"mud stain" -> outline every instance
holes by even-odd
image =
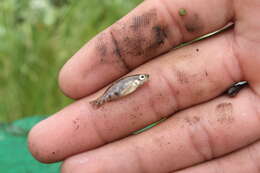
[[[79,119],[77,117],[74,121],[73,119],[74,129],[74,130],[78,130],[80,126],[79,123]]]
[[[114,40],[116,39],[115,45],[117,45],[116,53],[118,57],[123,57],[130,67],[132,64],[137,65],[144,62],[161,53],[165,45],[166,39],[168,38],[169,32],[167,24],[162,19],[158,17],[156,9],[152,9],[139,16],[135,16],[129,19],[129,22],[125,21],[120,21],[115,24],[111,29],[111,31],[114,35]]]
[[[222,124],[229,124],[233,122],[234,121],[234,117],[232,116],[233,110],[233,105],[231,103],[223,102],[225,103],[221,103],[217,105],[215,109],[217,117],[217,121]]]
[[[129,71],[132,69],[128,66],[128,65],[121,53],[121,49],[120,48],[117,40],[114,35],[112,31],[110,32],[112,40],[112,41],[114,45],[114,51],[113,51],[114,53],[119,59],[123,67]]]
[[[202,31],[204,27],[202,22],[198,14],[194,13],[196,14],[190,15],[188,15],[183,18],[184,22],[184,25],[187,31],[192,33],[194,32],[198,32]]]
[[[105,41],[105,35],[104,33],[100,33],[97,37],[95,44],[95,49],[100,58],[100,63],[104,63],[105,61],[105,57],[106,57],[108,53],[108,49],[107,44]]]
[[[165,42],[166,37],[167,39],[167,35],[165,30],[166,29],[161,26],[154,26],[152,29],[152,34],[154,37],[154,44],[151,45],[154,45],[149,47],[157,47]]]
[[[96,48],[98,52],[99,52],[102,57],[106,56],[107,52],[107,47],[103,41],[101,40],[96,44]]]
[[[196,124],[200,121],[200,117],[194,116],[192,117],[185,117],[184,120],[189,126],[195,125]]]
[[[176,73],[177,76],[177,80],[182,84],[188,84],[189,82],[189,78],[183,71],[179,71],[179,69]]]
[[[157,14],[155,9],[151,9],[151,10],[147,12],[140,16],[134,16],[132,20],[132,24],[129,26],[135,31],[136,31],[143,28],[148,25],[150,25],[150,23],[154,20],[152,19],[156,18]]]

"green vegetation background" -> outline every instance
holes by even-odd
[[[57,85],[57,78],[59,70],[68,59],[86,42],[99,32],[113,23],[137,5],[142,0],[44,0],[1,0],[0,3],[0,95],[0,122],[8,122],[28,116],[39,114],[49,115],[57,111],[72,101],[62,94]]]

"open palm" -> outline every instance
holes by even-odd
[[[166,173],[170,172],[187,173],[205,172],[210,173],[222,172],[233,173],[259,173],[260,144],[260,0],[254,0],[146,0],[126,16],[98,35],[89,42],[70,59],[61,71],[59,80],[60,86],[64,93],[77,101],[34,127],[29,136],[29,147],[35,158],[43,162],[53,162],[65,160],[61,170],[65,172],[77,172],[150,173]],[[151,80],[131,95],[115,101],[107,103],[96,110],[88,103],[102,94],[106,86],[123,75],[139,74],[148,73]],[[172,51],[173,47],[223,27],[230,22],[234,22],[234,28],[230,29],[215,36]],[[232,98],[220,94],[234,83],[243,80],[249,81],[249,87],[242,90],[236,97]],[[137,135],[130,135],[131,133],[165,117],[170,117],[154,128]]]

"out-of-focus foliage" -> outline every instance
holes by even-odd
[[[59,70],[69,57],[71,57],[82,45],[96,34],[111,24],[124,15],[141,1],[139,0],[41,0],[1,0],[0,3],[0,95],[0,121],[11,121],[15,119],[36,114],[50,114],[60,109],[71,101],[58,90],[57,77]]]

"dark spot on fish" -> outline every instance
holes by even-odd
[[[221,103],[216,106],[216,109],[217,121],[221,123],[221,124],[226,123],[232,123],[234,121],[234,117],[232,116],[233,110],[233,105],[231,103],[225,102],[223,103]]]
[[[114,45],[114,48],[115,46],[113,53],[114,51],[114,53],[119,59],[122,64],[123,67],[129,71],[132,69],[129,67],[121,53],[121,52],[118,42],[114,36],[113,32],[110,32],[111,34],[112,41]]]
[[[190,32],[199,32],[203,29],[203,25],[201,19],[200,21],[199,15],[195,13],[196,14],[190,15],[185,16],[185,18],[183,18],[184,22],[184,25],[187,31]]]
[[[133,17],[133,21],[131,25],[130,24],[131,29],[132,27],[134,31],[136,31],[148,25],[150,25],[150,24],[155,17],[157,16],[156,11],[157,10],[153,9],[149,11],[140,16],[137,16]]]

